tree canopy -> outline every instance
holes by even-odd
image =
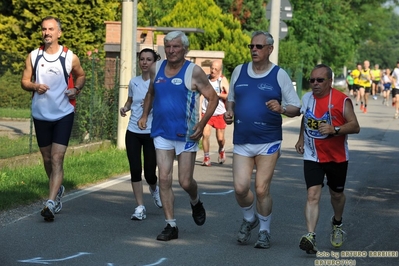
[[[0,40],[0,47],[2,64],[12,64],[13,68],[20,71],[23,67],[27,54],[32,50],[40,46],[41,42],[41,31],[40,26],[42,18],[52,15],[59,18],[61,22],[63,31],[60,41],[80,56],[84,55],[89,51],[96,49],[101,50],[105,39],[105,28],[104,21],[113,20],[117,17],[120,7],[119,1],[111,0],[88,0],[84,1],[80,0],[59,1],[55,0],[6,0],[0,7],[0,34],[2,37]]]
[[[293,19],[285,22],[289,28],[287,37],[279,42],[279,65],[285,68],[295,69],[302,65],[304,76],[308,75],[315,64],[322,62],[331,66],[337,74],[341,73],[344,66],[353,68],[356,62],[367,59],[384,67],[393,67],[398,59],[398,14],[394,12],[394,7],[398,5],[398,0],[312,0],[290,0],[293,10]],[[18,73],[21,71],[27,54],[41,44],[40,22],[43,17],[51,15],[61,18],[63,28],[62,43],[81,56],[97,48],[100,56],[104,56],[105,27],[104,21],[118,21],[121,17],[121,0],[72,0],[68,1],[44,0],[3,0],[0,5],[0,63],[4,66],[12,66],[12,70]],[[205,34],[188,34],[191,44],[190,49],[221,50],[225,52],[224,64],[229,73],[236,65],[249,61],[249,53],[247,47],[252,30],[268,30],[268,22],[265,17],[266,0],[171,0],[167,1],[151,0],[138,0],[138,26],[165,26],[202,28]]]
[[[160,26],[179,27],[190,27],[204,29],[204,34],[189,34],[190,50],[212,50],[225,52],[224,67],[228,74],[231,73],[238,61],[242,63],[250,60],[250,55],[246,45],[250,43],[250,37],[242,32],[240,24],[231,14],[223,14],[221,9],[215,4],[213,0],[205,0],[195,3],[190,0],[180,0],[175,6],[172,12],[162,18],[159,22]],[[194,20],[190,19],[195,12],[197,18]]]

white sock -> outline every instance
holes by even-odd
[[[199,201],[199,197],[197,194],[197,198],[195,200],[191,200],[190,198],[190,202],[194,207]]]
[[[259,214],[257,214],[258,218],[259,218],[260,226],[259,231],[263,231],[266,230],[270,233],[270,226],[271,222],[272,214],[270,214],[267,216],[266,217]]]
[[[176,223],[176,219],[172,219],[168,220],[165,219],[166,223],[168,224],[172,227],[176,227],[177,226]]]
[[[255,219],[255,212],[253,207],[253,203],[251,206],[247,207],[241,207],[242,213],[243,213],[243,217],[246,221],[253,222]]]

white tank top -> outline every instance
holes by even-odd
[[[66,84],[64,73],[59,57],[63,51],[63,47],[60,45],[58,53],[52,54],[43,53],[43,57],[39,59],[35,75],[36,77],[36,83],[49,85],[49,90],[45,93],[40,95],[35,92],[32,101],[32,115],[35,119],[47,121],[56,121],[75,111],[74,110],[74,106],[69,102],[69,99],[65,93],[67,89],[67,82]],[[68,50],[65,61],[67,73],[70,73],[72,68],[72,51]],[[35,61],[38,54],[38,49],[31,52],[31,58],[32,66]]]
[[[225,113],[226,111],[224,102],[220,99],[219,100],[218,105],[214,112],[213,116],[221,115]],[[215,81],[209,81],[215,90],[217,94],[221,93],[222,89],[221,87],[220,89],[221,83],[221,78],[219,78]],[[204,98],[202,102],[202,113],[205,113],[208,105],[208,103],[207,99]]]

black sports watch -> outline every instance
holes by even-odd
[[[338,134],[341,128],[337,126],[335,128],[334,126],[335,134],[335,135],[339,135]]]

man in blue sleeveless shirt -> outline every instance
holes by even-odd
[[[234,120],[233,145],[233,175],[235,194],[236,199],[243,213],[243,221],[237,236],[237,241],[241,244],[245,244],[250,240],[251,230],[260,224],[258,238],[254,248],[270,248],[270,228],[272,205],[272,199],[270,193],[271,181],[276,164],[279,157],[282,138],[282,114],[289,117],[300,116],[300,101],[287,73],[268,59],[273,50],[273,37],[267,32],[257,31],[252,34],[251,44],[247,45],[251,52],[252,62],[237,66],[232,75],[225,116],[226,123],[231,124]],[[254,193],[250,190],[252,173],[256,164],[256,171],[255,181],[256,185],[256,213],[254,204],[255,200]]]
[[[159,61],[151,66],[149,90],[144,100],[143,114],[138,124],[141,129],[145,129],[149,112],[153,107],[153,118],[151,130],[151,136],[154,140],[159,171],[159,183],[161,199],[165,216],[166,226],[162,232],[157,236],[157,240],[166,241],[178,238],[178,230],[174,216],[174,196],[172,188],[173,174],[173,164],[176,155],[178,162],[178,177],[180,186],[189,194],[193,219],[197,225],[204,225],[206,218],[206,213],[198,194],[198,185],[193,177],[196,154],[198,150],[198,142],[202,135],[205,126],[217,107],[218,101],[218,96],[209,81],[204,71],[197,65],[185,59],[188,50],[189,42],[187,37],[182,31],[174,31],[167,34],[164,39],[165,53],[167,60]],[[207,110],[199,122],[199,115],[200,93],[209,101]]]

